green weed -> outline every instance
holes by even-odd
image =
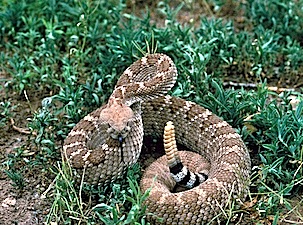
[[[10,101],[3,101],[5,102],[0,102],[0,127],[2,127],[8,124],[9,119],[12,118],[13,114],[14,114],[13,111],[16,107],[17,106],[12,105]]]
[[[25,164],[24,163],[22,155],[24,151],[23,150],[22,148],[18,148],[14,149],[14,151],[15,152],[8,155],[8,160],[3,163],[2,163],[4,171],[9,178],[10,178],[13,183],[12,184],[13,186],[19,189],[23,189],[25,186],[26,185],[25,182],[22,172],[23,171],[21,168],[21,171],[17,165],[21,163]]]
[[[141,193],[139,185],[136,180],[135,180],[128,175],[127,179],[129,187],[128,186],[127,191],[121,189],[121,185],[114,185],[112,191],[113,195],[113,199],[109,200],[109,204],[104,203],[98,204],[93,208],[96,214],[101,221],[105,224],[135,224],[139,225],[139,224],[143,225],[148,224],[145,219],[146,208],[143,204],[144,200],[148,197],[149,192]],[[118,197],[120,200],[116,201]]]
[[[63,162],[62,165],[58,163],[57,168],[54,172],[57,176],[50,186],[50,188],[42,195],[46,197],[50,191],[50,197],[54,199],[49,213],[46,218],[46,224],[53,222],[67,224],[83,224],[98,224],[100,220],[105,224],[149,224],[145,222],[145,206],[143,206],[143,202],[147,197],[149,193],[141,193],[140,188],[135,178],[138,178],[139,174],[140,168],[136,165],[129,169],[125,180],[118,183],[111,184],[110,187],[93,187],[83,183],[79,184],[75,184],[73,181],[72,168],[67,163]],[[103,202],[98,204],[93,205],[92,201],[97,201],[95,200]],[[89,201],[85,200],[85,195],[89,195]]]
[[[247,13],[254,23],[255,26],[261,25],[267,29],[273,29],[278,33],[285,38],[290,37],[293,39],[300,41],[300,38],[302,34],[302,30],[303,24],[302,19],[301,21],[303,15],[302,11],[303,1],[287,1],[285,0],[281,1],[273,0],[269,1],[249,0],[247,5],[251,9],[246,11]]]

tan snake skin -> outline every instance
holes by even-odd
[[[144,135],[154,135],[162,137],[165,123],[170,120],[174,122],[177,142],[202,156],[210,165],[207,181],[194,188],[183,192],[173,193],[169,192],[174,185],[166,164],[162,166],[157,163],[150,166],[142,177],[141,184],[142,191],[146,190],[153,184],[152,190],[146,203],[148,212],[153,212],[155,216],[147,215],[148,220],[153,224],[158,224],[156,216],[164,218],[164,224],[199,224],[209,221],[225,207],[229,197],[241,201],[247,196],[250,168],[250,158],[247,150],[239,135],[235,132],[233,128],[206,109],[192,102],[169,96],[164,96],[174,85],[177,75],[176,67],[170,58],[163,54],[150,54],[133,63],[121,76],[107,104],[89,114],[80,121],[69,134],[64,143],[63,151],[67,159],[75,169],[75,178],[79,182],[83,172],[85,172],[84,181],[89,183],[102,185],[111,182],[121,175],[127,167],[135,163],[139,157],[142,145],[144,123]],[[157,176],[156,182],[152,183],[156,174]]]

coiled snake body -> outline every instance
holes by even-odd
[[[202,156],[209,164],[208,179],[197,187],[183,192],[171,193],[174,183],[170,175],[165,159],[161,158],[151,165],[145,172],[141,181],[141,187],[143,192],[153,185],[149,196],[145,203],[148,211],[155,214],[146,216],[153,223],[158,223],[156,217],[162,217],[165,224],[199,224],[209,221],[223,210],[231,199],[243,200],[247,194],[250,169],[250,158],[247,150],[241,138],[227,122],[223,121],[208,110],[194,103],[178,98],[164,95],[172,88],[176,80],[177,74],[176,67],[170,58],[163,54],[149,54],[132,64],[121,76],[107,104],[87,115],[76,125],[65,140],[63,148],[66,158],[76,170],[75,177],[79,182],[83,171],[85,171],[84,181],[89,183],[102,185],[111,182],[121,175],[126,168],[136,162],[140,154],[143,139],[143,135],[153,135],[162,136],[166,122],[170,120],[174,122],[176,133],[176,141]],[[196,169],[195,162],[191,161],[194,156],[185,162],[189,168]],[[154,175],[158,176],[154,183]]]

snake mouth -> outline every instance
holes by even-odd
[[[113,127],[114,126],[109,127],[107,131],[111,138],[118,140],[121,144],[128,135],[131,129],[131,123],[126,123],[128,124],[121,129],[120,127],[120,129]]]
[[[122,135],[118,135],[118,140],[120,144],[122,144],[124,137],[123,139]]]

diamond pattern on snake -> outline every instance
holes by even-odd
[[[67,160],[75,170],[75,179],[80,182],[83,171],[85,171],[84,181],[94,185],[106,185],[122,176],[127,168],[137,162],[142,147],[144,135],[155,135],[159,137],[163,136],[165,126],[168,121],[173,121],[176,142],[186,147],[192,152],[182,152],[174,154],[174,160],[169,162],[169,157],[164,156],[158,159],[146,169],[139,185],[144,193],[152,185],[151,193],[145,203],[148,212],[147,219],[152,224],[159,224],[157,217],[163,218],[163,224],[201,224],[209,222],[224,209],[230,199],[235,199],[237,203],[241,203],[247,195],[251,165],[249,153],[241,138],[229,124],[198,104],[175,97],[166,94],[174,85],[177,78],[177,70],[175,64],[168,55],[156,53],[158,54],[148,54],[135,62],[126,69],[119,79],[107,103],[98,109],[92,112],[79,121],[66,138],[63,147],[63,152]],[[194,173],[188,175],[199,179],[190,189],[180,192],[174,190],[176,182],[170,172],[169,165],[173,167],[174,161],[181,160],[185,167],[179,167],[178,172],[188,169]],[[200,164],[207,165],[200,168]]]

